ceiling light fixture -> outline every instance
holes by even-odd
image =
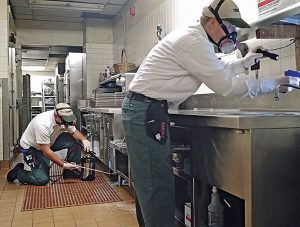
[[[41,0],[40,0],[29,0],[29,7],[33,9],[53,9],[70,10],[74,10],[86,12],[99,12],[103,11],[104,7],[104,5],[103,4],[93,3],[82,3],[78,2],[62,1]]]
[[[45,70],[45,66],[21,66],[21,69],[24,71],[44,71]]]

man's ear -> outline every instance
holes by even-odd
[[[57,115],[55,113],[55,121],[59,124],[63,123],[62,122],[61,118]]]

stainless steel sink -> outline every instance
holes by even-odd
[[[246,116],[300,116],[300,112],[295,111],[275,110],[253,110],[233,109],[229,109],[231,108],[226,109],[216,108],[195,108],[194,111],[199,112],[206,114],[221,115],[227,115]]]

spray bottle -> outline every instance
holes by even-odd
[[[211,197],[211,202],[208,207],[208,226],[211,227],[222,227],[224,226],[223,213],[223,207],[221,203],[220,204],[219,194],[217,188],[214,186],[213,185]]]
[[[94,154],[96,154],[92,151],[91,151],[87,153],[85,157],[81,159],[81,165],[82,169],[81,176],[81,180],[86,181],[91,181],[95,180],[95,161]]]

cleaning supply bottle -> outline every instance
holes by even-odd
[[[220,202],[219,194],[217,188],[214,186],[213,185],[211,197],[211,202],[208,207],[208,226],[211,227],[222,227],[224,226],[223,213],[223,207],[221,203]]]

